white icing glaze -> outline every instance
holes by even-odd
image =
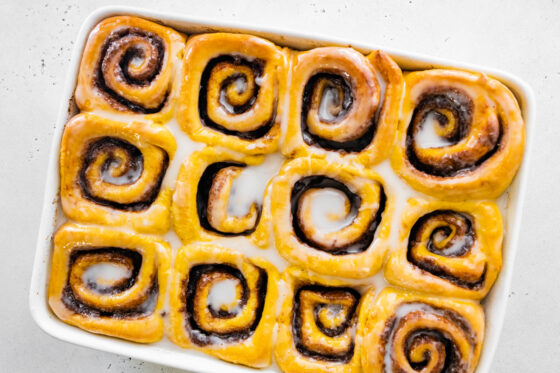
[[[460,252],[461,248],[467,244],[468,236],[464,235],[454,240],[450,246],[442,250],[436,250],[436,253],[440,255],[452,255],[457,253]],[[446,239],[446,235],[442,232],[437,232],[435,237],[433,238],[437,239],[441,238],[442,239]]]
[[[343,97],[341,97],[338,89],[334,87],[326,87],[323,92],[320,103],[318,112],[319,116],[322,121],[332,122],[337,120],[338,116],[333,114],[336,110],[342,103]]]
[[[306,194],[307,198],[303,199],[301,207],[305,208],[307,204],[310,204],[311,218],[313,227],[319,231],[325,233],[335,232],[340,230],[351,223],[355,217],[355,213],[351,214],[347,213],[345,205],[349,203],[345,194],[337,189],[331,188],[325,188],[321,189],[313,190],[313,194]]]
[[[122,279],[128,278],[132,275],[132,271],[128,268],[114,263],[98,263],[88,267],[82,276],[82,281],[86,284],[96,284],[97,289],[101,289],[109,287],[113,284]]]
[[[219,311],[222,307],[232,312],[237,312],[240,308],[236,305],[240,302],[237,296],[236,288],[239,283],[238,281],[231,279],[225,279],[215,283],[211,288],[207,300],[207,305],[215,311]],[[235,301],[236,306],[232,307],[230,306],[234,304]]]
[[[166,128],[173,134],[177,143],[177,149],[173,158],[170,162],[161,187],[166,187],[174,189],[180,167],[183,162],[189,158],[189,157],[194,151],[201,150],[205,145],[201,143],[195,142],[183,131],[181,129],[175,118],[165,124]]]
[[[138,180],[141,175],[143,170],[139,163],[134,165],[129,168],[128,172],[120,176],[113,176],[111,170],[118,168],[122,162],[119,160],[113,160],[105,167],[108,167],[102,171],[102,177],[103,181],[115,185],[123,185],[133,183]]]
[[[451,145],[452,143],[443,137],[439,136],[436,131],[437,126],[440,126],[439,122],[436,119],[436,113],[430,112],[426,117],[422,124],[420,129],[416,135],[416,143],[419,147],[424,148],[434,148],[445,147]]]

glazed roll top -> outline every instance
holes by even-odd
[[[79,114],[71,119],[65,127],[61,144],[60,158],[61,178],[61,200],[64,211],[69,217],[79,221],[112,224],[129,225],[141,231],[154,232],[166,231],[169,226],[169,210],[171,191],[167,188],[162,188],[163,179],[176,148],[176,143],[171,133],[164,127],[153,123],[133,122],[128,124],[103,118],[92,114]]]
[[[136,114],[151,115],[156,119],[172,110],[176,81],[179,75],[184,44],[184,37],[173,30],[145,20],[134,17],[113,17],[102,21],[91,33],[85,48],[76,89],[76,102],[82,110],[90,111],[96,109]]]
[[[425,193],[451,198],[481,198],[498,197],[510,183],[520,164],[524,145],[524,127],[519,108],[513,94],[502,84],[486,75],[447,70],[430,70],[407,74],[407,87],[403,108],[403,121],[400,129],[399,148],[393,155],[393,167],[415,188]]]
[[[477,303],[424,296],[387,288],[373,301],[369,297],[364,305],[368,312],[363,331],[363,354],[362,365],[365,372],[474,372],[477,364],[484,336],[484,315],[481,307]]]
[[[293,65],[290,82],[290,110],[286,136],[282,151],[286,156],[315,154],[323,156],[329,153],[335,153],[350,160],[370,165],[378,162],[387,157],[393,144],[403,86],[402,74],[399,68],[387,55],[380,51],[373,52],[367,57],[350,48],[325,47],[295,54],[292,61]]]
[[[58,317],[83,329],[139,342],[152,342],[161,339],[163,332],[163,321],[159,312],[163,306],[163,302],[169,268],[169,245],[152,237],[122,232],[111,228],[92,227],[83,225],[67,224],[58,231],[55,237],[55,244],[49,289],[49,304]]]
[[[493,284],[502,265],[501,250],[503,231],[501,214],[496,204],[488,201],[478,202],[447,202],[432,200],[410,199],[407,204],[402,219],[399,245],[390,253],[385,269],[385,275],[388,281],[398,286],[444,295],[481,299],[487,294]]]
[[[283,274],[284,283],[286,287],[284,300],[278,321],[278,333],[275,354],[279,366],[283,372],[292,373],[307,371],[317,372],[322,371],[356,373],[360,371],[360,351],[357,333],[361,299],[360,291],[347,285],[341,281],[315,275],[296,267],[290,267]]]
[[[199,239],[205,241],[226,237],[244,236],[250,238],[257,246],[268,247],[268,226],[269,216],[262,216],[267,199],[267,180],[272,177],[276,167],[271,163],[263,163],[266,159],[262,156],[248,156],[221,148],[207,147],[203,150],[194,152],[182,165],[179,173],[174,196],[173,213],[175,229],[181,240],[186,243]]]
[[[216,33],[196,36],[189,39],[186,49],[186,63],[188,68],[185,72],[185,81],[181,95],[181,107],[178,119],[181,126],[194,140],[217,146],[221,145],[246,154],[260,154],[273,152],[277,148],[280,128],[283,94],[285,88],[286,56],[282,50],[266,40],[254,36],[235,34]]]
[[[381,266],[390,227],[391,204],[382,180],[378,175],[370,171],[330,162],[316,158],[299,158],[285,164],[272,186],[272,211],[277,248],[282,256],[294,264],[305,266],[316,272],[354,278],[366,277],[376,272]]]
[[[247,259],[241,253],[216,245],[193,245],[180,248],[175,264],[171,297],[171,337],[174,342],[183,347],[195,348],[225,360],[254,367],[261,367],[269,365],[271,361],[272,335],[271,330],[275,322],[278,274],[273,266],[263,259],[255,258]]]

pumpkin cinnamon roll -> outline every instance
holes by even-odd
[[[184,348],[193,348],[227,361],[252,367],[265,367],[271,364],[273,330],[275,325],[279,276],[274,266],[262,258],[247,258],[238,252],[214,245],[193,245],[181,247],[176,257],[172,279],[170,300],[171,310],[171,341]]]
[[[360,372],[360,349],[356,339],[359,309],[361,295],[359,291],[337,280],[330,280],[315,275],[311,275],[306,271],[292,266],[284,273],[283,278],[286,287],[284,300],[278,322],[278,335],[275,350],[275,358],[281,370],[286,373],[317,372],[355,373]]]
[[[185,53],[185,74],[181,93],[178,119],[181,127],[193,140],[216,146],[223,146],[247,154],[262,154],[274,152],[277,148],[280,131],[287,65],[287,60],[284,52],[269,41],[250,35],[219,33],[197,35],[188,40]]]
[[[361,311],[367,316],[360,320],[360,334],[362,341],[362,368],[364,372],[410,373],[417,372],[435,373],[454,372],[471,373],[475,371],[479,358],[484,337],[485,322],[483,309],[478,303],[427,296],[386,288],[375,299],[371,293],[366,294]]]
[[[390,229],[392,202],[380,176],[369,170],[315,158],[297,158],[284,165],[278,176],[274,179],[272,187],[272,212],[276,247],[283,257],[294,264],[307,268],[317,273],[352,278],[363,278],[375,274],[380,268],[388,245],[387,241]]]
[[[407,288],[441,295],[479,299],[483,298],[488,293],[502,266],[501,250],[503,227],[501,215],[495,202],[447,202],[412,199],[408,202],[403,214],[398,247],[390,254],[385,267],[385,276],[390,283]]]
[[[48,295],[48,302],[55,315],[65,322],[91,332],[143,343],[155,342],[162,339],[164,328],[161,312],[164,302],[164,294],[170,269],[170,248],[168,244],[151,236],[128,233],[113,229],[72,224],[65,224],[55,235]]]
[[[394,142],[403,88],[402,72],[396,63],[387,55],[381,51],[375,51],[366,57],[352,48],[325,47],[295,54],[293,58],[290,85],[290,98],[287,134],[281,151],[288,156],[302,156],[312,154],[324,157],[330,153],[336,153],[346,158],[369,166],[379,162],[388,156]]]
[[[61,201],[64,212],[69,218],[79,221],[115,225],[128,225],[139,231],[164,233],[169,227],[169,213],[172,191],[162,187],[163,178],[176,149],[176,143],[171,133],[164,127],[151,123],[134,122],[129,124],[106,119],[90,114],[78,114],[66,124],[61,143],[60,156]]]
[[[270,216],[263,213],[264,205],[270,197],[266,194],[267,180],[253,170],[264,162],[264,156],[248,156],[221,148],[208,147],[200,151],[194,152],[181,167],[178,176],[172,206],[175,231],[184,244],[197,240],[208,241],[222,237],[245,236],[249,238],[258,246],[267,247]]]
[[[125,16],[106,18],[96,26],[90,34],[83,53],[75,95],[76,103],[81,110],[88,111],[99,109],[112,112],[129,113],[143,115],[157,121],[164,121],[171,116],[178,89],[185,38],[174,30],[140,18]]]
[[[498,81],[483,74],[446,70],[430,70],[410,73],[406,77],[406,91],[403,107],[403,113],[398,134],[398,144],[391,158],[393,169],[414,188],[424,193],[441,198],[459,199],[490,198],[498,197],[511,182],[521,163],[524,147],[524,125],[519,106],[511,91]]]

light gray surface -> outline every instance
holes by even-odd
[[[447,1],[343,1],[231,1],[143,0],[115,2],[100,0],[90,2],[1,0],[0,5],[0,116],[0,187],[3,211],[0,215],[0,233],[2,256],[0,267],[0,372],[62,372],[69,371],[92,372],[174,372],[178,371],[135,360],[66,344],[44,334],[33,322],[28,311],[28,288],[42,201],[47,157],[73,43],[82,20],[96,7],[118,3],[218,19],[223,19],[322,34],[503,69],[519,76],[533,87],[537,100],[537,128],[530,168],[530,179],[514,276],[504,328],[493,366],[492,372],[555,372],[560,364],[560,317],[560,288],[557,284],[560,260],[560,230],[556,227],[560,219],[560,196],[555,185],[560,179],[559,167],[560,117],[556,111],[560,102],[560,3],[556,1],[472,1],[454,5]]]

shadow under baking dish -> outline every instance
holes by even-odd
[[[89,333],[60,321],[50,310],[47,304],[47,289],[53,235],[61,221],[65,220],[60,208],[59,191],[58,153],[60,140],[65,123],[77,111],[73,97],[82,51],[90,31],[96,24],[107,17],[119,15],[134,15],[160,23],[188,34],[215,32],[242,32],[264,37],[279,45],[299,49],[309,49],[328,45],[351,46],[364,54],[380,48],[387,53],[405,70],[415,70],[437,68],[451,68],[485,73],[504,83],[515,95],[520,105],[526,128],[526,144],[523,162],[519,171],[513,182],[502,197],[505,228],[503,251],[503,268],[489,295],[482,302],[486,315],[486,335],[477,373],[489,372],[503,323],[521,224],[521,215],[528,176],[528,167],[532,141],[535,129],[534,117],[535,103],[533,94],[528,85],[516,77],[498,70],[404,52],[371,44],[351,43],[335,38],[260,27],[256,29],[248,25],[126,7],[105,7],[94,11],[84,22],[78,35],[65,85],[63,101],[58,116],[50,154],[46,187],[30,290],[30,308],[33,318],[42,329],[54,337],[76,344],[195,372],[208,373],[219,371],[238,372],[256,371],[251,368],[230,364],[196,351],[182,349],[165,339],[157,343],[145,345]],[[277,372],[278,368],[271,366],[261,372]]]

